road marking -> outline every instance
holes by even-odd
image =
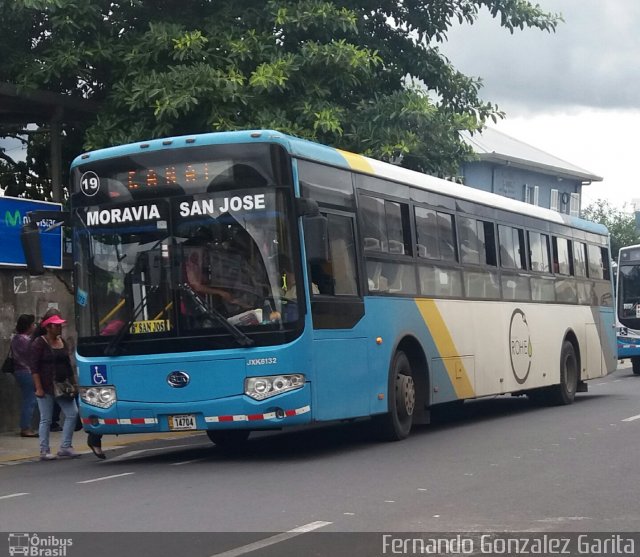
[[[300,535],[332,524],[332,522],[316,521],[268,538],[250,544],[212,555],[211,557],[235,557],[282,542]]]
[[[114,475],[106,476],[88,480],[81,481],[75,482],[78,484],[85,484],[106,480],[135,474],[132,472],[127,472],[129,473],[125,473]]]
[[[205,458],[197,458],[199,459],[195,459],[184,461],[173,463],[170,465],[174,466],[178,466],[206,460]]]
[[[634,421],[640,419],[640,415],[636,415],[622,420],[621,421],[625,422],[629,422]]]
[[[189,447],[193,446],[189,444],[182,444],[180,445],[175,445],[153,448],[144,449],[132,451],[125,453],[114,458],[110,459],[111,462],[124,460],[128,458],[149,452],[156,451],[162,451],[172,449],[182,448]]]
[[[3,496],[0,496],[0,499],[6,499],[18,497],[22,496],[29,495],[29,493],[16,493],[12,494]]]

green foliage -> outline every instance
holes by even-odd
[[[582,210],[582,217],[586,219],[605,225],[608,229],[610,233],[611,249],[611,257],[617,261],[619,249],[625,246],[640,244],[640,233],[636,227],[634,212],[626,211],[626,207],[621,210],[613,206],[607,200],[599,199]]]
[[[458,130],[479,131],[487,120],[503,116],[496,106],[479,98],[480,80],[460,74],[437,49],[453,25],[475,21],[480,9],[486,8],[510,31],[529,27],[553,32],[561,18],[525,0],[349,0],[237,0],[226,2],[205,0],[0,0],[0,80],[17,84],[24,90],[43,89],[99,102],[101,110],[81,129],[67,130],[67,135],[76,134],[86,149],[170,135],[234,129],[272,128],[342,148],[397,162],[408,167],[440,175],[453,175],[467,151],[459,139]]]

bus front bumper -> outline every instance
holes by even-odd
[[[208,430],[242,429],[255,430],[274,429],[307,424],[312,422],[311,390],[308,384],[301,389],[261,401],[255,401],[244,395],[217,400],[185,403],[140,403],[132,401],[118,401],[112,407],[105,409],[89,405],[83,401],[80,402],[80,414],[85,431],[100,434],[122,434]]]

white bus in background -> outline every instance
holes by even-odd
[[[617,286],[616,290],[618,331],[617,337],[618,355],[619,360],[630,358],[634,374],[640,375],[640,245],[622,247],[619,252],[617,271]]]

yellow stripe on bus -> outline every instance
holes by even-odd
[[[428,299],[414,300],[431,334],[437,349],[439,357],[442,358],[452,385],[458,398],[467,398],[475,395],[474,390],[463,361],[459,354],[448,328],[434,300]]]
[[[345,158],[351,169],[360,171],[365,172],[371,174],[375,174],[374,170],[372,166],[366,158],[360,155],[338,149],[336,150]]]

